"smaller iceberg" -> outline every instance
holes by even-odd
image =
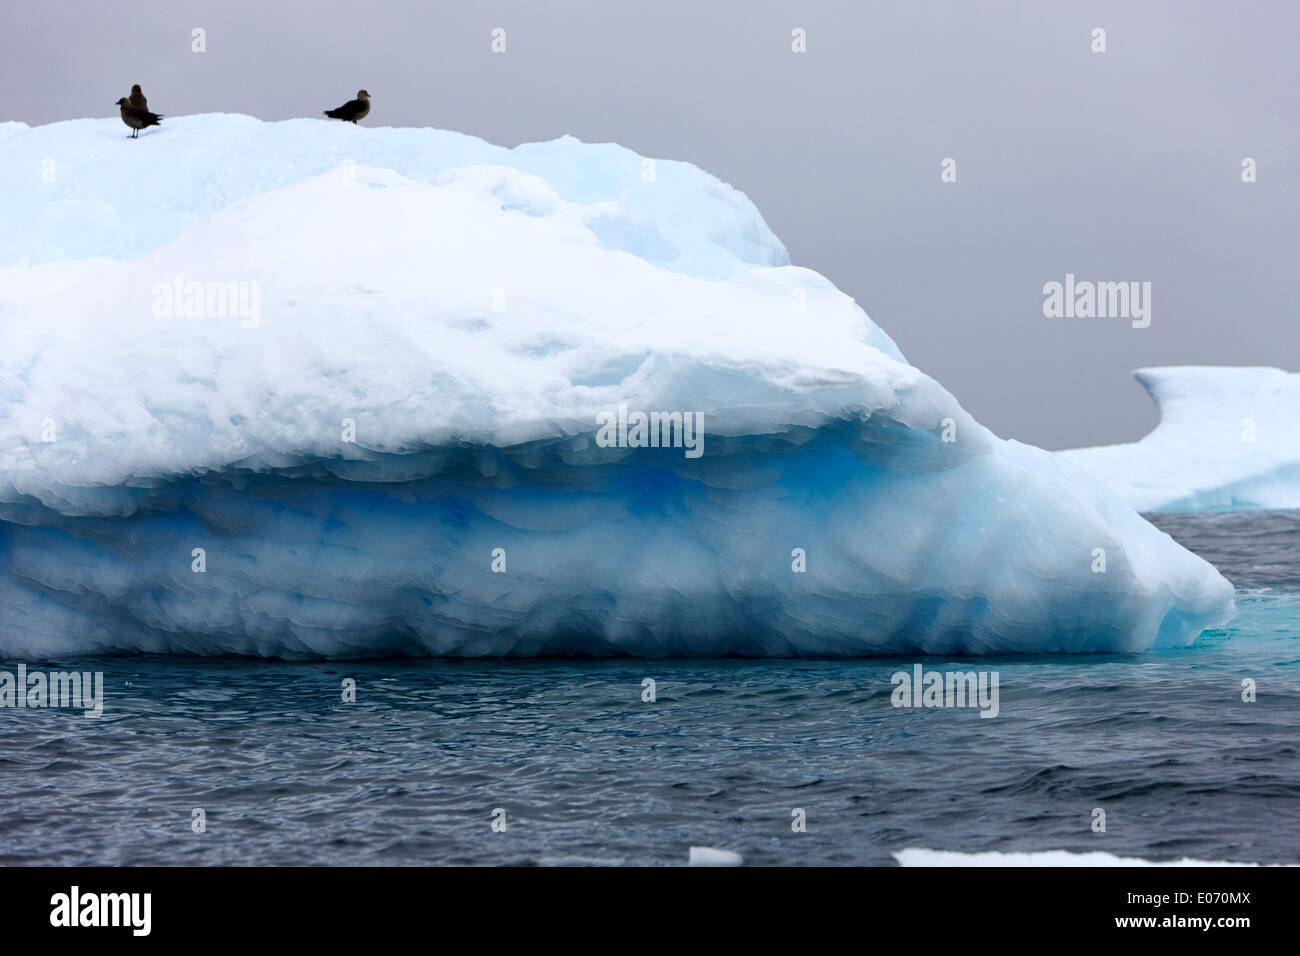
[[[1190,366],[1139,369],[1133,374],[1159,407],[1161,419],[1157,428],[1138,442],[1064,451],[1058,454],[1100,478],[1140,512],[1215,512],[1239,510],[1300,508],[1300,374],[1267,367],[1220,367]]]

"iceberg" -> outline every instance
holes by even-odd
[[[908,363],[888,335],[824,276],[793,265],[749,198],[694,167],[569,138],[504,150],[456,133],[215,115],[178,118],[136,142],[121,136],[117,119],[0,128],[0,169],[38,171],[50,156],[58,174],[32,196],[1,176],[0,308],[0,657],[142,652],[311,659],[386,656],[751,656],[1125,652],[1185,643],[1233,615],[1233,586],[1065,457],[999,438],[973,420],[941,385]],[[699,421],[696,455],[681,431]]]
[[[1140,512],[1217,512],[1243,510],[1300,508],[1300,429],[1296,423],[1300,410],[1300,374],[1267,367],[1187,367],[1140,368],[1133,375],[1160,408],[1159,426],[1138,442],[1064,451],[1059,455],[1098,476]]]

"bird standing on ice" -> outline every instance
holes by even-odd
[[[150,112],[146,109],[134,107],[127,98],[121,98],[117,102],[120,108],[120,114],[123,122],[134,131],[130,138],[137,138],[139,130],[152,126],[158,125],[163,116]]]
[[[335,109],[323,111],[325,116],[354,123],[367,116],[370,110],[370,96],[365,89],[359,91],[356,98]]]

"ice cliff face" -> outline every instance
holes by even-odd
[[[907,363],[887,335],[822,275],[793,266],[748,199],[695,168],[567,139],[505,151],[454,133],[201,115],[128,143],[110,120],[0,129],[2,210],[0,297],[0,657],[131,651],[307,657],[425,654],[769,655],[1130,650],[1184,642],[1231,615],[1231,585],[1063,457],[998,439],[971,419],[941,386]],[[13,170],[39,177],[43,158],[55,159],[56,178],[21,196]]]
[[[1158,427],[1137,443],[1065,451],[1063,457],[1100,477],[1133,507],[1144,512],[1181,512],[1300,508],[1300,375],[1274,368],[1190,366],[1138,369],[1134,375],[1161,409]]]

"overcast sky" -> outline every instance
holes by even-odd
[[[1274,365],[1300,370],[1297,276],[1300,246],[1300,5],[1286,2],[1036,2],[795,0],[514,0],[510,2],[191,0],[6,0],[0,7],[0,119],[34,123],[117,114],[112,103],[138,81],[159,113],[246,112],[269,120],[320,114],[366,88],[374,99],[367,125],[435,126],[468,132],[505,145],[572,134],[585,141],[617,141],[645,155],[690,160],[749,194],[797,263],[825,273],[891,334],[911,361],[947,386],[976,417],[999,434],[1055,449],[1136,439],[1155,425],[1155,411],[1129,374],[1136,367],[1166,364]],[[1046,318],[1042,286],[1070,272],[1082,280],[1151,282],[1151,325],[1139,330],[1122,318]],[[494,27],[508,31],[505,55],[489,51]],[[207,53],[190,52],[194,27],[206,29]],[[791,30],[806,30],[807,53],[791,52]],[[1245,157],[1257,161],[1257,183],[1241,182]],[[944,158],[956,159],[956,183],[939,179]],[[1106,53],[1093,53],[1093,29],[1106,30]]]

